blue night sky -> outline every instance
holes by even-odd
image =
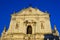
[[[16,14],[18,12],[24,8],[28,8],[30,5],[34,8],[37,8],[44,12],[47,11],[48,11],[51,16],[50,17],[51,24],[52,30],[54,28],[54,24],[56,24],[58,30],[60,33],[60,0],[0,0],[0,36],[2,31],[3,31],[4,28],[4,24],[8,30],[10,22],[11,17],[11,13],[12,15],[15,10]]]

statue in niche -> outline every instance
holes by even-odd
[[[41,29],[44,29],[44,21],[40,21],[41,25]]]
[[[17,30],[19,26],[17,22],[16,24],[16,28]]]
[[[44,26],[42,22],[41,25],[41,29],[44,29]]]

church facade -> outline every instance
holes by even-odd
[[[56,28],[56,24],[54,27],[54,30],[52,30],[50,21],[50,17],[48,13],[47,12],[43,12],[38,9],[30,7],[29,8],[23,9],[19,12],[17,13],[15,13],[11,15],[11,19],[9,27],[9,28],[6,32],[6,27],[4,27],[4,31],[2,33],[1,40],[59,40],[59,33]]]

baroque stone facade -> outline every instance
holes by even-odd
[[[54,30],[52,32],[50,21],[50,17],[48,13],[47,12],[43,12],[38,9],[30,7],[25,9],[24,9],[17,13],[12,14],[11,17],[10,26],[9,24],[9,28],[6,32],[6,27],[5,27],[1,37],[1,40],[49,40],[51,38],[49,37],[46,38],[46,36],[47,36],[51,35],[52,37],[52,35],[55,36],[56,36],[56,39],[59,35],[59,33],[56,28],[56,24],[54,27]],[[55,38],[51,39],[53,40]],[[58,37],[58,39],[59,39],[59,38]]]

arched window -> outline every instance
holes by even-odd
[[[31,25],[28,25],[27,28],[27,34],[32,34],[32,29]]]

